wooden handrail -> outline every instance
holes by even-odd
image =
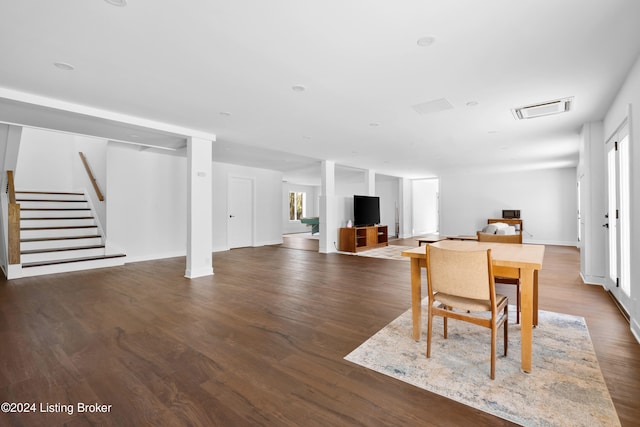
[[[97,196],[100,201],[104,201],[104,197],[92,172],[88,162],[85,155],[84,156],[83,152],[79,152],[79,154],[81,158],[84,165],[86,171],[92,184]]]
[[[8,213],[8,264],[20,264],[20,205],[16,202],[14,182],[13,171],[9,170],[7,173],[7,186],[9,198]]]

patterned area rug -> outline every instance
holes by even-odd
[[[389,246],[372,249],[365,251],[357,253],[358,256],[400,260],[409,261],[411,258],[402,256],[401,253],[406,250],[416,248],[412,246],[388,245]]]
[[[344,358],[349,361],[510,421],[526,426],[619,426],[620,423],[599,367],[585,322],[583,318],[551,312],[539,311],[539,325],[533,332],[533,361],[531,374],[524,374],[520,368],[520,326],[510,319],[513,314],[515,318],[514,307],[510,307],[508,356],[503,358],[502,332],[498,333],[498,355],[496,363],[496,380],[490,380],[490,330],[456,320],[449,320],[449,338],[445,341],[442,334],[442,318],[435,317],[431,359],[426,358],[426,332],[424,327],[421,341],[416,343],[411,337],[411,310],[407,311]],[[426,326],[426,301],[423,301],[423,321]]]

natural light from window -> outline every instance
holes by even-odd
[[[298,221],[305,216],[306,212],[306,192],[289,192],[289,221]]]

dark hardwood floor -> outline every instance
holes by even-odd
[[[183,278],[185,259],[179,258],[131,264],[113,268],[0,282],[0,402],[27,402],[55,404],[97,403],[111,406],[109,413],[40,413],[0,413],[0,426],[182,426],[260,426],[393,426],[510,425],[508,422],[347,362],[343,357],[410,307],[409,266],[407,262],[307,251],[274,246],[238,249],[213,255],[215,276],[189,280]],[[540,275],[540,308],[584,316],[621,422],[626,426],[637,425],[640,418],[640,347],[629,332],[629,326],[602,288],[582,284],[578,274],[578,253],[575,248],[547,247],[544,268]],[[416,245],[414,239],[393,243]]]

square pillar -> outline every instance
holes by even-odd
[[[213,201],[212,190],[212,141],[194,137],[190,137],[187,141],[187,254],[185,277],[194,278],[213,274],[212,259],[212,205]]]

